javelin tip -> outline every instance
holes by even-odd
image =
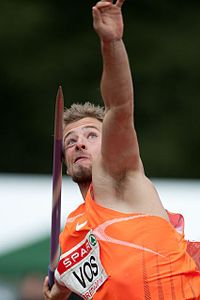
[[[62,134],[63,127],[62,129],[63,116],[64,102],[64,98],[61,85],[59,85],[56,97],[55,108],[55,113],[54,130],[54,137],[57,139],[62,139]]]
[[[63,93],[61,84],[59,84],[57,93],[57,97],[55,98],[60,99],[63,101],[63,97],[64,99],[63,94]]]

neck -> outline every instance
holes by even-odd
[[[91,183],[92,182],[85,182],[83,183],[78,183],[79,188],[82,195],[83,199],[85,199],[87,192]]]

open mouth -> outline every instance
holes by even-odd
[[[74,164],[75,164],[83,160],[88,159],[88,157],[82,156],[78,157],[77,157],[74,162]]]

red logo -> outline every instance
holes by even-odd
[[[89,239],[87,239],[84,244],[83,244],[78,248],[68,255],[60,260],[57,269],[60,275],[61,275],[68,270],[85,258],[91,251],[92,249],[88,240]]]

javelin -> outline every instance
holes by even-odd
[[[54,283],[54,272],[57,266],[58,262],[60,253],[59,246],[60,222],[61,200],[62,175],[62,148],[63,126],[63,108],[64,104],[62,88],[63,87],[59,86],[56,98],[55,110],[54,129],[54,136],[53,159],[53,176],[52,199],[52,206],[51,227],[50,250],[50,264],[48,269],[49,285],[50,289]]]

